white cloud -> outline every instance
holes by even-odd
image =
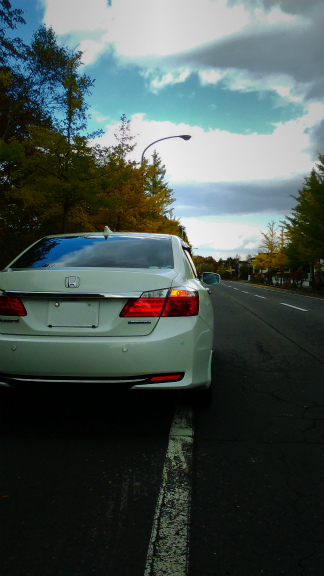
[[[233,68],[227,69],[219,69],[202,70],[197,73],[199,77],[202,85],[222,83],[224,87],[231,91],[248,92],[257,91],[261,93],[269,91],[277,92],[281,99],[291,102],[303,102],[302,94],[305,89],[305,85],[302,89],[288,74],[269,74],[263,77],[245,70],[241,70]]]
[[[131,129],[136,138],[137,145],[133,158],[139,162],[143,151],[149,143],[171,135],[192,134],[191,140],[187,141],[177,138],[159,142],[146,151],[145,158],[150,161],[152,152],[156,149],[167,169],[167,179],[173,188],[176,201],[174,207],[175,216],[181,218],[181,222],[186,228],[191,244],[196,248],[195,252],[205,256],[210,255],[217,259],[238,253],[244,258],[247,254],[257,252],[261,238],[260,228],[266,230],[268,222],[275,220],[279,223],[290,211],[291,200],[290,193],[296,193],[305,176],[309,174],[314,164],[309,152],[309,138],[308,129],[323,117],[324,107],[314,103],[303,118],[277,125],[272,135],[240,135],[217,130],[205,132],[200,128],[182,124],[176,125],[169,122],[148,121],[143,114],[134,115],[131,120]],[[108,125],[105,136],[101,140],[101,144],[115,145],[116,122]],[[210,215],[199,217],[198,213]],[[290,192],[290,178],[293,187]],[[200,211],[202,201],[204,205]]]
[[[276,90],[279,96],[290,101],[298,101],[313,88],[313,79],[310,73],[311,65],[317,56],[309,47],[313,38],[318,38],[318,23],[305,16],[290,14],[282,10],[277,2],[267,10],[263,2],[216,0],[128,0],[66,0],[42,0],[45,7],[44,21],[60,35],[69,35],[68,42],[72,45],[79,45],[84,54],[84,64],[91,64],[105,51],[114,49],[117,57],[135,63],[141,67],[148,78],[151,89],[155,93],[170,84],[185,80],[193,69],[199,70],[202,83],[216,83],[221,79],[230,90]],[[199,51],[198,58],[185,57],[195,50]],[[307,46],[308,55],[303,54]],[[300,72],[301,78],[295,80]],[[310,15],[312,6],[309,2]]]
[[[82,60],[83,64],[86,65],[92,63],[96,58],[102,52],[105,47],[105,42],[98,42],[90,39],[86,39],[81,41],[79,48],[83,53]]]
[[[178,138],[159,143],[146,152],[147,161],[156,148],[167,169],[167,178],[173,182],[195,181],[200,182],[237,182],[289,178],[298,174],[308,174],[313,166],[313,159],[310,155],[310,128],[321,122],[324,115],[324,104],[313,103],[309,107],[308,112],[301,118],[276,125],[273,134],[236,134],[220,130],[205,131],[200,127],[183,124],[176,125],[170,122],[147,121],[142,113],[132,116],[131,129],[136,138],[137,146],[134,153],[134,159],[139,161],[143,150],[149,143],[168,136],[190,134],[193,138],[186,142]],[[106,126],[106,133],[100,141],[105,145],[114,145],[115,141],[113,135],[116,130],[116,122]]]
[[[243,247],[245,238],[249,238],[249,248],[257,249],[261,239],[260,229],[254,226],[242,223],[235,223],[235,228],[231,222],[227,222],[223,223],[216,220],[211,221],[206,218],[184,218],[180,220],[189,232],[190,229],[190,240],[193,246],[199,246],[208,245],[211,250],[228,250],[233,253]],[[251,239],[251,236],[255,238],[254,243]]]
[[[204,214],[227,214],[233,198],[243,213],[257,205],[259,214],[287,208],[281,197],[289,196],[288,188],[291,182],[298,183],[315,165],[311,150],[312,140],[320,137],[320,123],[324,115],[324,105],[317,102],[322,96],[322,7],[319,1],[299,0],[127,0],[42,0],[45,10],[44,22],[59,35],[69,35],[62,40],[70,46],[79,46],[84,53],[84,64],[92,64],[103,52],[114,50],[116,57],[139,66],[152,91],[156,93],[167,86],[186,81],[192,71],[198,71],[202,85],[221,82],[229,90],[241,92],[275,90],[282,100],[301,102],[308,97],[309,103],[302,118],[275,125],[272,134],[236,134],[220,130],[204,130],[198,126],[148,120],[142,112],[132,116],[131,128],[137,143],[133,158],[139,162],[143,150],[150,142],[173,135],[192,134],[188,143],[176,138],[160,142],[145,153],[148,161],[156,148],[167,170],[167,178],[174,189],[182,192],[188,183],[197,183],[191,190],[191,195],[182,194],[183,212],[176,202],[176,215],[191,215],[181,218],[193,245],[201,248],[198,252],[219,258],[229,252],[243,254],[257,250],[260,238],[260,225],[248,218],[221,220],[213,215],[208,219]],[[112,122],[106,125],[106,135],[99,141],[106,146],[117,144],[114,135],[118,123]],[[199,191],[206,183],[204,211],[199,212]],[[272,189],[267,185],[270,180],[274,183]],[[273,199],[270,207],[268,195]]]
[[[153,93],[157,93],[163,88],[169,85],[173,85],[179,83],[185,82],[191,73],[189,69],[187,68],[168,72],[164,74],[159,73],[155,71],[150,70],[144,71],[143,75],[149,82],[150,88]]]
[[[218,260],[221,258],[225,259],[229,256],[233,257],[238,253],[243,260],[249,254],[253,254],[257,253],[262,239],[261,231],[268,229],[266,224],[261,227],[247,221],[241,220],[233,218],[223,222],[217,217],[213,217],[197,218],[193,217],[191,218],[181,218],[181,223],[185,226],[187,234],[193,247],[193,252],[202,256],[211,256]]]
[[[107,5],[107,0],[42,0],[46,10],[45,9],[44,21],[47,26],[52,26],[55,31],[58,35],[69,34],[80,31],[89,33],[100,30],[104,31],[110,28],[111,20],[109,9]]]
[[[220,81],[224,79],[225,75],[225,73],[221,70],[212,69],[210,70],[199,71],[199,75],[202,85],[211,84],[216,84]]]
[[[281,12],[277,6],[267,13],[258,9],[254,11],[245,6],[244,2],[234,6],[228,6],[226,0],[162,0],[111,0],[109,6],[106,0],[43,0],[46,7],[44,22],[52,26],[58,34],[91,34],[95,31],[99,36],[99,44],[103,49],[105,44],[114,44],[118,55],[132,60],[149,56],[165,56],[188,50],[204,44],[250,30],[252,26],[265,27],[288,24],[295,21],[295,17]],[[93,60],[97,57],[98,52],[92,51]]]

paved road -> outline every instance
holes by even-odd
[[[323,502],[324,468],[323,464],[324,320],[324,301],[227,282],[223,282],[213,293],[215,312],[219,311],[215,343],[215,391],[213,405],[196,416],[194,487],[191,538],[190,576],[280,576],[319,576],[324,570],[323,545]]]
[[[160,576],[320,576],[323,572],[323,397],[324,375],[323,344],[324,301],[224,282],[212,290],[216,319],[213,402],[209,407],[198,404],[195,396],[180,397],[176,394],[132,394],[111,396],[101,390],[89,395],[88,391],[59,391],[43,394],[17,395],[14,391],[1,390],[1,546],[0,574],[4,576]],[[179,461],[186,476],[173,476],[173,483],[190,486],[191,509],[187,529],[176,535],[171,525],[164,547],[172,559],[172,537],[183,537],[188,562],[178,564],[148,563],[149,551],[154,555],[158,549],[158,540],[152,540],[158,511],[162,515],[169,495],[160,490],[167,463]],[[181,412],[194,421],[193,454],[169,452],[176,442],[175,417]],[[172,482],[172,469],[166,489]]]

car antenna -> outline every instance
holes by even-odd
[[[111,231],[108,226],[105,226],[104,229],[104,234],[106,240],[112,233],[112,229]]]

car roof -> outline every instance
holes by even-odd
[[[81,237],[104,237],[108,236],[121,237],[130,237],[138,238],[142,237],[149,238],[159,238],[163,239],[167,238],[172,239],[173,237],[177,241],[181,243],[184,248],[189,249],[189,245],[185,242],[178,236],[169,234],[155,233],[128,232],[127,232],[112,232],[110,229],[109,232],[80,232],[49,235],[45,238],[56,238]]]

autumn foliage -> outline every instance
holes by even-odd
[[[165,181],[165,169],[155,152],[151,165],[146,161],[139,164],[128,159],[136,144],[132,135],[129,121],[124,114],[116,133],[116,144],[108,148],[97,145],[99,133],[87,134],[88,107],[87,100],[94,82],[86,75],[81,73],[82,52],[59,46],[54,30],[43,26],[35,33],[30,46],[25,46],[19,38],[11,40],[7,32],[24,23],[22,10],[13,10],[9,0],[0,0],[0,164],[1,168],[0,187],[0,266],[6,264],[31,242],[46,234],[103,230],[105,224],[115,231],[161,232],[183,235],[178,220],[173,217],[171,206],[174,201],[171,190]]]

